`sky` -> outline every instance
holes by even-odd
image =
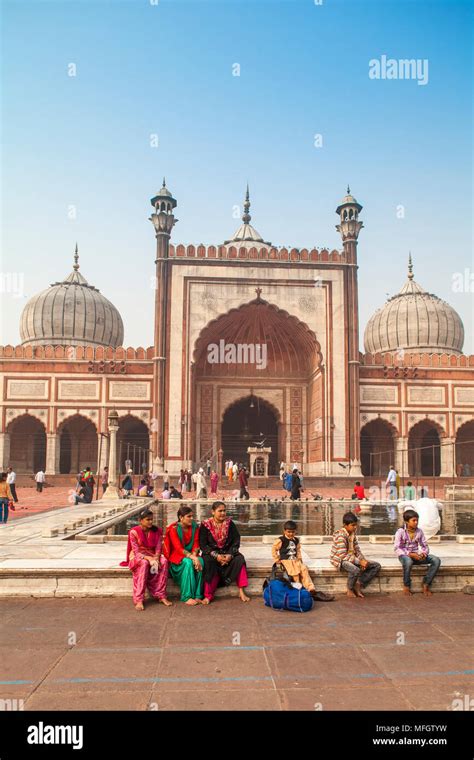
[[[464,353],[474,354],[474,260],[472,250],[472,66],[471,53],[472,3],[436,0],[110,0],[3,0],[1,7],[1,149],[1,344],[20,344],[19,319],[26,300],[70,273],[77,240],[82,274],[120,309],[125,329],[124,345],[149,346],[153,338],[155,237],[149,218],[152,198],[164,178],[178,203],[172,243],[220,244],[240,226],[234,207],[242,207],[246,183],[250,185],[252,223],[264,238],[279,246],[341,248],[335,211],[348,185],[363,208],[360,217],[365,223],[359,238],[359,293],[361,349],[364,328],[372,313],[405,284],[409,250],[413,257],[415,280],[456,308],[465,325]],[[419,60],[419,74],[411,78],[370,78],[381,58]]]

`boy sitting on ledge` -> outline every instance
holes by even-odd
[[[343,515],[343,527],[335,532],[330,555],[330,562],[338,569],[348,572],[347,596],[364,598],[361,588],[365,588],[381,569],[381,565],[377,562],[366,560],[360,549],[356,535],[358,519],[351,511]]]
[[[272,556],[275,563],[283,565],[284,568],[293,582],[300,583],[311,595],[315,601],[333,601],[335,597],[321,592],[317,592],[310,576],[307,566],[303,563],[301,553],[301,545],[299,540],[296,536],[297,525],[294,521],[288,520],[283,527],[283,535],[278,538],[274,543],[272,547]]]
[[[395,535],[394,549],[403,567],[403,575],[404,593],[408,596],[412,595],[411,586],[411,569],[413,565],[429,565],[423,580],[423,593],[428,596],[432,594],[430,587],[433,580],[440,567],[441,561],[438,557],[429,553],[429,548],[423,532],[418,526],[419,515],[416,511],[409,509],[403,513],[404,527],[398,529]]]

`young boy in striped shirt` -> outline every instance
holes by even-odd
[[[363,555],[357,540],[356,534],[358,519],[351,511],[343,515],[343,527],[334,533],[330,557],[330,562],[338,569],[348,572],[347,596],[363,598],[362,588],[366,587],[382,568],[378,562],[367,560]]]

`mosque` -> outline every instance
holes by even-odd
[[[277,474],[281,462],[301,465],[305,476],[337,478],[384,475],[391,463],[405,476],[457,477],[474,471],[474,357],[463,354],[464,327],[456,310],[416,282],[410,256],[406,283],[375,312],[365,327],[363,354],[359,349],[358,280],[358,246],[362,206],[348,190],[336,209],[342,246],[339,250],[285,248],[264,240],[251,223],[249,192],[247,188],[241,225],[230,239],[214,246],[171,244],[177,202],[164,183],[152,200],[151,221],[156,240],[155,267],[156,282],[153,347],[123,347],[124,327],[119,310],[81,273],[77,245],[71,273],[29,300],[20,318],[20,344],[0,347],[1,404],[0,464],[28,474],[43,468],[49,476],[68,475],[87,465],[100,469],[108,460],[108,414],[115,409],[119,418],[118,442],[121,468],[128,457],[137,471],[144,466],[175,473],[210,460],[221,471],[224,460],[248,461],[247,447],[263,443],[270,450],[269,474]]]

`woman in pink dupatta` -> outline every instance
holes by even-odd
[[[149,508],[145,508],[139,514],[140,525],[131,529],[128,534],[127,559],[119,565],[128,566],[133,573],[133,601],[135,608],[140,611],[144,610],[144,599],[146,587],[148,588],[150,595],[167,606],[173,604],[166,598],[166,589],[168,574],[168,560],[161,554],[163,533],[161,529],[153,525],[153,513]]]

